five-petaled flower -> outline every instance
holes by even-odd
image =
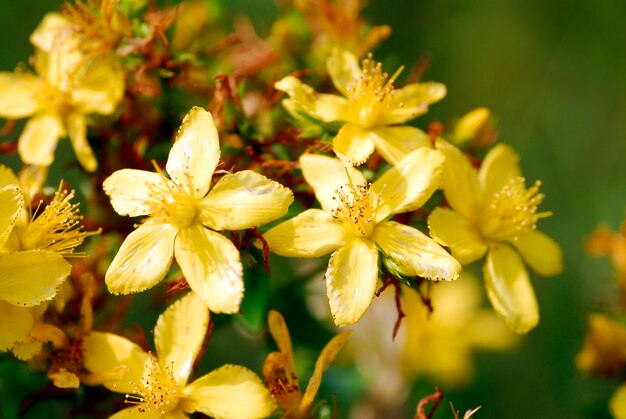
[[[546,235],[536,230],[536,220],[551,214],[546,212],[538,213],[537,208],[544,196],[538,192],[539,182],[527,189],[518,164],[519,157],[511,148],[501,143],[488,152],[478,172],[473,168],[468,160],[459,149],[443,140],[437,139],[437,148],[442,151],[446,159],[443,181],[444,193],[451,209],[437,208],[431,214],[428,220],[431,236],[440,243],[449,247],[456,258],[463,264],[471,263],[487,255],[483,268],[486,290],[491,303],[498,314],[516,333],[525,333],[537,325],[539,319],[538,308],[535,295],[522,259],[535,271],[544,276],[557,275],[562,269],[562,257],[559,245]]]
[[[125,402],[133,406],[114,414],[112,418],[142,418],[147,417],[184,418],[187,413],[200,412],[215,418],[252,419],[270,416],[276,405],[258,375],[243,367],[234,365],[225,365],[187,384],[206,335],[209,321],[209,312],[205,303],[192,292],[171,305],[158,319],[154,331],[156,355],[145,351],[136,344],[125,338],[111,333],[93,332],[83,340],[83,364],[92,373],[84,377],[84,381],[92,385],[102,384],[111,391],[127,394]]]
[[[344,122],[333,141],[333,148],[336,154],[346,165],[358,165],[366,161],[375,149],[391,164],[395,164],[416,148],[430,145],[429,137],[419,129],[403,124],[412,119],[427,112],[429,105],[438,101],[446,95],[446,87],[442,84],[433,82],[409,84],[399,89],[394,89],[393,84],[401,69],[391,76],[383,72],[381,64],[374,62],[371,56],[363,60],[361,68],[355,55],[346,51],[336,52],[327,59],[327,69],[335,86],[343,96],[316,93],[312,88],[293,76],[287,76],[276,83],[275,88],[288,94],[289,98],[284,100],[283,104],[294,117],[299,118],[298,114],[302,113],[325,122]]]
[[[135,231],[128,235],[106,273],[106,284],[112,293],[125,294],[147,290],[164,278],[174,256],[192,290],[198,294],[213,312],[236,313],[239,309],[244,289],[239,251],[231,241],[214,230],[242,230],[265,224],[285,214],[294,197],[289,189],[255,172],[247,170],[224,175],[211,189],[211,180],[220,156],[218,133],[210,113],[196,106],[185,117],[169,154],[166,167],[169,178],[157,168],[157,173],[133,169],[118,170],[103,182],[103,189],[110,197],[113,208],[121,215],[148,217]]]
[[[379,250],[393,266],[396,272],[409,277],[418,276],[434,280],[452,280],[457,278],[461,265],[432,239],[415,228],[386,219],[391,215],[419,209],[440,185],[443,157],[439,151],[423,147],[413,152],[370,185],[356,168],[346,168],[338,159],[317,155],[305,154],[299,159],[305,179],[313,188],[322,209],[309,209],[269,230],[263,235],[272,251],[285,257],[319,257],[333,251],[326,273],[326,287],[332,315],[336,324],[342,327],[357,322],[369,307],[377,287],[379,267]]]

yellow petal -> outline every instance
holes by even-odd
[[[0,72],[0,117],[11,119],[18,119],[27,117],[36,113],[39,107],[39,103],[36,97],[36,93],[41,88],[39,79],[35,75],[24,73],[17,74],[6,72]]]
[[[188,413],[200,412],[217,419],[227,418],[250,419],[269,417],[275,408],[275,404],[269,393],[257,375],[244,367],[232,365],[225,365],[198,379],[186,387],[184,391],[186,397],[181,401],[183,410]]]
[[[341,128],[333,140],[333,149],[337,156],[345,165],[352,166],[357,166],[365,162],[374,150],[374,144],[370,137],[371,133],[351,123],[346,123]]]
[[[551,238],[545,234],[537,230],[528,230],[518,235],[516,240],[511,242],[518,250],[526,262],[534,271],[543,276],[553,276],[562,272],[562,252],[560,246]]]
[[[0,163],[0,189],[10,185],[12,186],[16,186],[20,184],[20,182],[14,172],[8,167]],[[4,199],[1,200],[4,202]]]
[[[123,169],[115,172],[103,182],[103,190],[110,197],[112,206],[118,214],[134,217],[144,215],[149,215],[160,203],[163,197],[153,191],[164,182],[169,182],[170,187],[175,188],[175,185],[165,179],[157,173],[134,169]],[[162,187],[160,189],[166,189]]]
[[[2,204],[0,207],[0,248],[4,246],[12,230],[18,216],[24,205],[24,200],[20,188],[15,184],[15,185],[0,186],[0,201]]]
[[[283,316],[278,311],[270,310],[268,314],[268,325],[269,331],[276,343],[280,351],[288,356],[292,368],[295,372],[295,367],[293,357],[293,351],[292,344],[289,332]]]
[[[284,100],[283,104],[288,111],[298,118],[297,112],[302,112],[322,121],[328,122],[341,120],[345,120],[348,110],[348,103],[346,99],[339,96],[327,94],[316,94],[313,88],[301,82],[298,78],[292,76],[288,76],[275,83],[274,87],[278,90],[287,93],[291,99]]]
[[[151,223],[144,223],[127,236],[114,259],[106,272],[105,279],[109,292],[116,294],[126,294],[140,292],[150,288],[164,278],[170,266],[173,254],[174,240],[179,228],[169,224]]]
[[[25,307],[31,307],[54,297],[60,284],[70,274],[71,266],[65,259],[56,253],[45,250],[31,250],[12,253],[0,256],[0,300]]]
[[[444,157],[439,151],[423,147],[410,153],[399,163],[387,171],[377,180],[372,184],[372,191],[380,197],[379,206],[376,213],[376,222],[386,218],[389,214],[393,214],[416,210],[424,204],[438,188],[441,183],[441,176],[443,168]]]
[[[329,212],[335,209],[337,205],[333,198],[340,187],[351,184],[358,185],[366,182],[365,177],[356,169],[352,167],[347,168],[340,160],[322,155],[310,154],[303,154],[299,160],[303,175],[306,181],[313,189],[318,200],[325,211]]]
[[[175,247],[175,256],[187,281],[192,289],[206,304],[212,312],[223,313],[236,313],[239,309],[244,290],[243,273],[239,252],[232,242],[222,235],[199,225],[193,225],[181,230],[176,240]]]
[[[519,164],[519,156],[511,147],[504,144],[499,144],[489,151],[482,163],[478,173],[479,180],[486,197],[491,196],[511,180],[521,175]]]
[[[616,419],[626,419],[626,384],[622,384],[615,392],[612,396],[609,402],[609,409],[612,416]]]
[[[209,190],[213,173],[220,158],[220,151],[218,133],[210,113],[199,107],[193,107],[184,118],[177,134],[176,140],[169,153],[166,169],[173,181],[185,191],[194,193],[197,198],[203,197]]]
[[[390,112],[385,115],[383,122],[384,125],[402,124],[421,115],[426,113],[430,104],[435,103],[442,99],[446,95],[447,91],[444,84],[433,82],[427,82],[423,83],[415,83],[409,84],[402,88],[394,91],[394,94]]]
[[[337,326],[344,326],[356,323],[364,314],[370,305],[377,287],[378,279],[378,252],[374,244],[368,239],[355,238],[340,248],[332,254],[325,276],[327,291],[331,313]]]
[[[61,368],[55,371],[50,371],[48,374],[48,378],[53,381],[53,383],[56,387],[65,389],[74,388],[76,389],[80,387],[80,381],[76,374],[73,373],[64,368]]]
[[[23,342],[14,344],[16,345],[11,349],[11,353],[18,359],[22,361],[29,361],[40,353],[43,347],[43,343],[35,340],[31,337],[30,340]]]
[[[309,209],[269,230],[263,236],[267,242],[271,251],[281,256],[307,258],[321,257],[335,250],[347,242],[353,236],[340,224],[335,222],[331,215],[319,209]]]
[[[463,115],[457,123],[453,133],[454,143],[460,146],[470,143],[476,144],[483,140],[488,131],[489,126],[492,116],[491,111],[487,108],[479,107]]]
[[[348,51],[344,50],[336,50],[326,59],[326,67],[329,75],[334,85],[343,95],[347,97],[350,95],[349,90],[349,86],[353,81],[358,79],[362,75],[357,56]]]
[[[321,384],[322,376],[323,374],[328,368],[340,350],[342,349],[351,333],[349,330],[341,333],[333,337],[325,346],[316,361],[315,368],[304,393],[300,407],[300,412],[304,417],[308,413]]]
[[[519,254],[509,246],[505,244],[499,244],[488,251],[486,261],[483,268],[487,293],[491,303],[496,312],[514,332],[521,334],[525,333],[536,326],[539,320],[539,313],[534,291],[529,279],[526,269]]]
[[[207,332],[209,320],[209,311],[204,302],[195,293],[190,292],[167,308],[165,312],[159,316],[154,331],[155,344],[158,358],[162,366],[171,370],[174,378],[178,384],[184,385],[192,371],[193,364],[200,350]]]
[[[155,409],[151,409],[150,411],[145,411],[145,405],[138,405],[133,407],[132,407],[121,410],[110,416],[108,419],[159,419],[157,418],[166,419],[170,419],[170,413],[161,414],[161,412]]]
[[[87,130],[86,122],[84,116],[77,114],[71,114],[66,120],[68,133],[75,153],[82,166],[86,171],[93,172],[97,167],[97,162],[86,136]]]
[[[83,364],[92,374],[93,379],[99,374],[107,378],[112,377],[106,373],[122,366],[126,372],[118,379],[109,379],[101,384],[113,392],[135,394],[134,386],[141,382],[146,365],[150,365],[149,360],[149,355],[136,344],[125,338],[111,333],[94,332],[83,338]]]
[[[80,81],[71,91],[72,100],[80,113],[85,114],[97,113],[99,114],[108,115],[114,112],[123,96],[124,90],[124,74],[117,60],[111,56],[104,55],[94,60],[90,60],[89,65],[81,76]]]
[[[216,230],[242,230],[266,224],[284,215],[293,201],[293,194],[288,188],[259,174],[249,170],[245,170],[232,174],[228,174],[222,177],[206,197],[201,202],[200,222],[209,227]]]
[[[481,258],[487,250],[487,245],[475,229],[468,220],[450,209],[438,207],[430,215],[428,219],[428,224],[431,237],[436,241],[441,244],[449,247],[454,257],[463,265],[468,264]]]
[[[439,137],[436,142],[436,147],[444,154],[445,158],[443,180],[443,187],[445,196],[450,206],[461,215],[470,220],[475,220],[478,215],[483,197],[483,193],[480,187],[476,170],[471,165],[469,161],[466,157],[459,149]]]
[[[0,329],[0,352],[6,351],[12,348],[16,343],[29,341],[29,332],[34,326],[37,319],[36,310],[32,308],[27,308],[19,307],[0,300],[0,316],[3,320],[3,325]]]
[[[431,142],[429,136],[419,129],[409,126],[395,126],[391,127],[382,127],[372,130],[370,139],[374,142],[375,147],[385,160],[394,166],[411,152],[421,147],[431,147]]]
[[[388,220],[377,225],[373,233],[372,238],[385,254],[390,257],[403,268],[414,275],[433,280],[454,280],[458,278],[461,268],[459,262],[448,253],[432,239],[415,228]]]
[[[54,159],[54,153],[59,139],[65,136],[65,130],[59,118],[53,115],[47,114],[33,116],[27,122],[18,140],[18,151],[21,158],[24,163],[36,165],[47,166],[51,165]]]
[[[69,40],[68,36],[62,36],[64,30],[68,31],[71,30],[71,25],[65,17],[59,13],[47,13],[38,26],[29,37],[30,42],[37,48],[46,52],[51,52],[54,48],[66,47]],[[72,46],[74,46],[75,42],[71,42]],[[65,40],[64,44],[60,43]]]

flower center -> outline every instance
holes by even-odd
[[[84,256],[84,253],[74,253],[74,248],[80,245],[86,237],[99,233],[100,229],[93,231],[85,231],[81,223],[83,217],[79,213],[78,209],[79,205],[70,202],[75,196],[74,191],[62,190],[62,182],[52,200],[40,213],[38,207],[32,219],[23,232],[20,239],[22,250],[45,249],[56,253],[64,257],[75,256]]]
[[[180,397],[171,367],[162,367],[154,357],[150,355],[150,364],[148,367],[148,374],[141,379],[140,383],[132,383],[133,387],[133,394],[126,394],[125,398],[125,403],[139,405],[138,411],[142,413],[153,412],[157,412],[161,414],[165,414],[176,408]]]
[[[367,182],[356,186],[351,183],[340,187],[336,192],[332,199],[337,203],[337,208],[331,211],[336,220],[341,223],[357,235],[368,237],[372,234],[375,224],[375,217],[376,213],[374,196],[371,192],[371,185]]]
[[[372,55],[368,53],[368,57],[362,61],[362,70],[361,75],[348,86],[349,96],[349,118],[350,122],[357,124],[364,128],[371,128],[377,126],[382,116],[390,107],[394,90],[393,83],[403,68],[399,68],[391,77],[382,71],[382,65],[372,60]]]
[[[537,209],[544,197],[543,193],[539,193],[540,181],[536,181],[530,188],[525,189],[525,180],[522,176],[512,179],[493,195],[483,214],[482,223],[482,233],[486,238],[496,240],[515,240],[518,234],[524,231],[535,229],[537,220],[551,215],[551,212],[545,212],[537,213]]]
[[[157,203],[154,209],[150,215],[152,219],[159,219],[163,222],[176,225],[182,228],[189,226],[194,222],[198,214],[196,209],[198,200],[193,195],[181,190],[174,182],[167,178],[161,169],[157,165],[153,160],[156,171],[161,177],[161,182],[149,185],[150,195],[156,199]]]

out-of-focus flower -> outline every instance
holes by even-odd
[[[626,383],[623,383],[615,392],[611,398],[609,402],[609,409],[612,416],[616,419],[626,419]]]
[[[626,325],[620,323],[607,314],[593,313],[588,316],[588,328],[583,347],[576,358],[576,364],[579,369],[585,372],[603,375],[610,375],[622,370],[626,365]]]
[[[225,365],[187,384],[193,370],[194,362],[200,351],[207,331],[209,320],[209,311],[205,303],[192,292],[171,305],[158,319],[154,331],[156,354],[145,352],[136,344],[123,337],[111,333],[93,332],[83,340],[83,355],[84,365],[92,374],[84,378],[92,385],[101,384],[112,391],[126,394],[126,403],[133,406],[117,413],[111,417],[138,418],[151,417],[180,418],[196,411],[215,418],[250,419],[268,417],[276,406],[268,391],[255,373],[241,366]]]
[[[14,119],[29,118],[19,138],[18,149],[21,158],[25,163],[43,166],[49,166],[54,161],[54,153],[59,139],[69,136],[76,155],[82,166],[88,171],[94,171],[97,167],[97,162],[87,139],[87,116],[91,114],[109,115],[114,112],[123,94],[124,88],[124,77],[118,65],[111,60],[101,59],[90,61],[85,58],[76,47],[75,40],[52,36],[64,20],[61,16],[52,14],[47,16],[33,35],[32,40],[39,49],[35,56],[35,65],[36,75],[20,69],[14,73],[0,72],[0,117]],[[66,47],[52,48],[64,39],[69,43]]]
[[[377,287],[380,251],[399,274],[410,277],[418,276],[434,280],[452,280],[457,278],[461,267],[459,263],[429,237],[415,228],[392,221],[384,221],[391,215],[418,209],[427,201],[440,184],[443,158],[440,152],[427,148],[420,148],[409,155],[371,185],[360,172],[353,168],[347,169],[339,160],[319,155],[306,154],[300,157],[300,163],[305,180],[312,188],[323,209],[309,209],[269,230],[264,235],[271,251],[283,256],[294,257],[319,257],[332,252],[326,275],[327,294],[333,319],[337,325],[344,326],[357,322],[369,307]]]
[[[296,118],[302,118],[301,114],[326,122],[339,122],[343,123],[333,141],[333,148],[338,157],[347,165],[358,165],[366,161],[375,149],[391,164],[396,164],[410,152],[420,147],[429,146],[430,142],[428,135],[416,128],[402,124],[428,111],[428,106],[442,99],[447,91],[443,84],[433,82],[409,84],[399,89],[394,89],[393,84],[401,69],[391,76],[383,72],[381,63],[376,63],[370,55],[359,65],[357,57],[348,51],[336,51],[327,59],[327,69],[335,86],[343,96],[316,93],[312,88],[293,76],[288,76],[275,83],[275,89],[288,93],[289,99],[283,100],[283,105]]]
[[[121,215],[135,216],[148,216],[136,230],[128,235],[106,273],[106,283],[111,293],[120,294],[139,292],[150,288],[164,278],[174,256],[192,290],[197,293],[213,312],[236,313],[239,309],[244,289],[239,251],[232,242],[216,230],[243,230],[267,223],[285,214],[294,197],[289,189],[257,173],[247,170],[225,175],[211,189],[211,179],[220,157],[218,133],[210,113],[196,106],[185,117],[169,154],[166,168],[169,178],[157,168],[157,173],[131,169],[118,170],[103,182],[103,189],[110,197],[113,208]]]
[[[276,343],[280,352],[273,352],[268,355],[263,366],[263,372],[271,394],[275,397],[282,411],[282,417],[289,419],[307,419],[320,386],[323,374],[328,368],[338,353],[342,349],[350,335],[351,331],[345,331],[332,338],[322,350],[316,362],[314,371],[303,394],[300,389],[296,372],[292,346],[290,335],[283,317],[278,311],[270,310],[268,317],[269,330]]]
[[[586,242],[586,250],[588,254],[596,257],[603,256],[607,256],[610,260],[618,275],[619,286],[626,291],[626,221],[621,224],[619,231],[614,233],[607,226],[598,226]]]
[[[452,134],[452,139],[454,144],[460,147],[471,146],[478,148],[484,147],[490,143],[494,137],[494,131],[490,126],[492,115],[491,110],[481,107],[473,110],[462,116],[457,123]]]
[[[437,139],[437,147],[445,156],[443,183],[444,194],[451,209],[438,207],[432,212],[428,220],[431,236],[440,243],[449,247],[456,258],[463,264],[468,264],[487,255],[483,270],[487,294],[494,309],[516,333],[525,333],[537,325],[540,316],[535,295],[524,262],[542,276],[556,275],[562,271],[562,254],[559,245],[546,235],[535,229],[539,218],[550,216],[549,212],[536,212],[543,196],[539,191],[539,181],[527,189],[519,168],[519,157],[510,147],[500,144],[493,148],[486,156],[479,171],[475,170],[460,150],[443,140]]]

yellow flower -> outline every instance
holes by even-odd
[[[416,128],[402,124],[427,112],[429,105],[438,101],[446,95],[446,89],[443,84],[431,82],[425,83],[411,83],[400,89],[394,89],[393,84],[401,69],[391,77],[383,71],[380,63],[375,63],[369,55],[359,67],[356,56],[346,51],[333,53],[327,60],[327,69],[335,86],[343,96],[316,93],[312,88],[293,76],[287,76],[276,83],[275,88],[288,94],[290,98],[283,101],[285,108],[297,118],[300,112],[325,122],[339,121],[344,123],[333,140],[333,148],[338,157],[347,165],[358,165],[366,161],[376,148],[390,164],[395,164],[416,148],[431,145],[428,135]]]
[[[418,276],[434,280],[452,280],[457,278],[461,267],[458,262],[429,237],[412,227],[392,221],[385,221],[390,215],[415,210],[425,203],[440,184],[443,159],[441,152],[427,148],[421,148],[411,153],[372,184],[368,183],[360,172],[353,168],[346,169],[339,160],[319,155],[303,155],[299,160],[305,180],[312,186],[322,209],[309,209],[269,230],[264,236],[271,250],[279,255],[291,257],[319,257],[332,252],[326,275],[327,294],[332,315],[336,324],[342,327],[357,322],[369,307],[377,287],[378,278],[379,250],[393,266],[395,270],[405,276]]]
[[[576,358],[576,364],[579,370],[588,373],[593,373],[599,375],[610,375],[623,370],[626,365],[626,327],[618,321],[607,314],[597,313],[593,313],[588,316],[588,328],[583,347],[578,354]]]
[[[102,384],[111,391],[127,394],[125,403],[133,406],[114,414],[113,418],[136,418],[153,417],[176,418],[186,417],[188,413],[199,412],[214,418],[250,419],[267,417],[271,414],[275,406],[270,394],[256,374],[241,366],[225,365],[187,384],[206,334],[209,322],[209,312],[205,303],[192,292],[173,304],[159,317],[154,330],[156,355],[144,351],[136,344],[123,337],[111,333],[93,332],[83,340],[83,365],[93,373],[82,380],[91,385]]]
[[[449,247],[456,258],[463,264],[471,263],[487,255],[483,269],[487,294],[494,309],[516,333],[526,333],[538,324],[539,316],[535,295],[522,259],[535,271],[544,276],[557,275],[562,269],[562,255],[559,245],[546,235],[536,230],[536,220],[551,214],[537,212],[537,208],[544,196],[538,192],[539,182],[526,189],[518,164],[519,156],[509,147],[502,144],[496,146],[486,156],[479,171],[475,170],[460,150],[439,138],[437,147],[446,157],[443,181],[444,192],[451,209],[437,208],[428,219],[431,236],[440,243]]]
[[[611,398],[609,402],[609,410],[612,416],[616,419],[626,419],[626,383],[623,383],[615,392]]]
[[[320,386],[323,374],[328,368],[338,353],[342,349],[350,335],[351,331],[345,331],[332,338],[322,350],[316,362],[314,371],[303,395],[300,389],[296,372],[292,346],[290,335],[283,317],[278,311],[270,310],[268,317],[269,330],[276,343],[280,352],[273,352],[268,355],[263,366],[263,372],[271,393],[275,398],[282,409],[283,418],[290,419],[305,419],[310,417],[309,413]]]
[[[165,276],[174,255],[192,290],[198,294],[214,312],[234,313],[238,311],[243,294],[242,266],[238,250],[230,240],[214,230],[243,230],[269,222],[285,214],[293,199],[291,191],[279,184],[249,170],[225,175],[211,189],[211,179],[220,157],[218,134],[210,113],[196,106],[185,117],[169,155],[166,167],[169,179],[160,171],[156,173],[131,169],[118,170],[103,182],[103,189],[110,197],[113,208],[121,215],[149,217],[127,237],[107,271],[105,280],[110,291],[116,294],[125,294],[143,291],[155,285]]]
[[[83,167],[90,172],[97,168],[97,162],[87,140],[87,115],[94,114],[108,115],[114,111],[123,94],[124,86],[123,74],[118,66],[108,60],[85,62],[84,57],[74,48],[60,48],[48,51],[38,50],[35,56],[36,75],[19,69],[14,73],[0,72],[0,117],[14,119],[29,118],[18,140],[18,151],[22,160],[26,163],[35,165],[48,166],[53,162],[55,149],[59,139],[69,136],[78,159]],[[45,18],[42,25],[47,25]]]

